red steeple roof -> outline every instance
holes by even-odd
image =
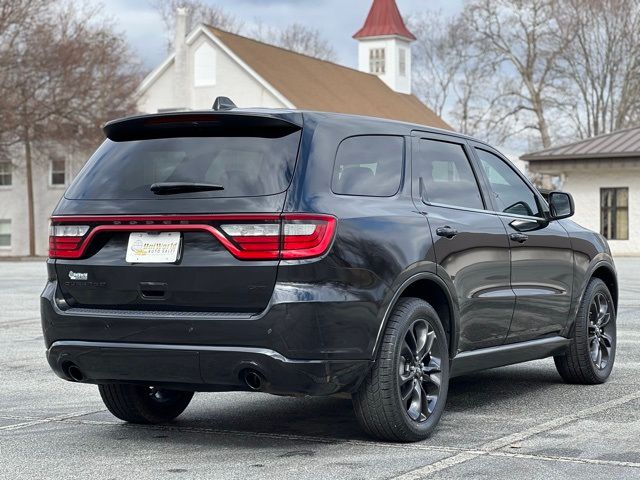
[[[397,6],[395,0],[374,0],[367,18],[364,25],[352,38],[356,38],[396,35],[412,40],[416,40],[416,37],[407,29]]]

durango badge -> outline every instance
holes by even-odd
[[[88,273],[81,273],[77,272],[69,271],[68,275],[70,280],[75,280],[84,281],[88,280]]]

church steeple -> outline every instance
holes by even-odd
[[[398,92],[407,94],[411,94],[411,50],[410,43],[417,39],[408,29],[403,20],[395,0],[374,0],[364,25],[353,37],[359,42],[359,70],[377,75],[392,89]]]
[[[364,25],[352,38],[356,39],[385,36],[398,36],[410,41],[416,40],[416,37],[409,31],[404,22],[397,6],[395,0],[374,0]]]

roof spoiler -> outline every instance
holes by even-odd
[[[178,112],[129,117],[108,122],[102,129],[108,139],[118,142],[164,138],[193,137],[246,137],[279,138],[303,129],[301,125],[274,115],[266,114],[258,114],[250,112],[203,111],[201,112]]]

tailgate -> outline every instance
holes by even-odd
[[[67,191],[52,220],[50,256],[56,259],[55,267],[61,292],[71,306],[99,308],[229,312],[258,312],[267,306],[275,284],[282,228],[281,212],[296,164],[301,134],[301,126],[281,119],[253,115],[197,113],[141,117],[115,122],[104,127],[108,137]]]

